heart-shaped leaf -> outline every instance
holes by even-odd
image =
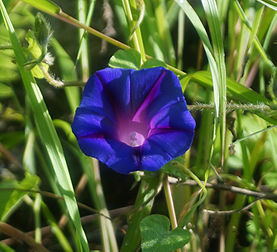
[[[191,236],[189,231],[185,230],[181,228],[177,228],[169,232],[170,224],[169,220],[166,216],[158,215],[152,215],[146,217],[142,220],[140,224],[140,228],[142,236],[142,243],[141,247],[143,252],[152,252],[156,251],[163,252],[170,252],[177,249],[182,247],[190,241]]]
[[[39,182],[39,178],[35,175],[34,175],[27,173],[24,179],[19,183],[15,180],[13,180],[1,181],[0,186],[0,197],[1,201],[0,210],[0,221],[5,221],[9,216],[16,208],[20,203],[23,198],[27,193],[27,191],[23,191],[17,190],[15,189],[25,189],[27,190],[36,189],[37,186]],[[3,190],[3,188],[13,188],[16,190]],[[2,251],[1,248],[0,251]]]
[[[140,69],[141,57],[139,52],[134,49],[128,49],[126,50],[120,50],[116,51],[114,55],[110,58],[109,65],[110,67],[115,68],[122,68],[133,69],[137,70]]]
[[[162,67],[166,67],[166,64],[162,61],[161,61],[157,59],[151,58],[147,60],[141,67],[142,68],[150,68],[162,66]]]
[[[180,180],[184,181],[187,180],[188,177],[187,176],[176,164],[177,163],[181,163],[179,164],[183,165],[185,161],[185,157],[186,156],[182,155],[169,162],[162,167],[161,170],[168,175],[179,179]]]

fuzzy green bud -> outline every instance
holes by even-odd
[[[46,49],[48,45],[50,37],[51,37],[52,33],[52,31],[49,24],[41,13],[39,13],[36,15],[35,22],[35,29],[34,34],[36,38],[37,41],[41,47]]]

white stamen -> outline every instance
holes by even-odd
[[[141,134],[137,132],[132,132],[128,135],[127,139],[127,143],[126,141],[125,143],[133,147],[136,147],[142,145],[145,139],[145,137]]]

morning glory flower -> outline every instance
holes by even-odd
[[[96,158],[117,172],[125,174],[139,170],[143,170],[156,171],[172,159],[185,153],[191,146],[194,134],[195,122],[189,111],[187,110],[186,103],[178,78],[170,71],[162,67],[156,67],[156,68],[144,69],[136,71],[131,69],[109,68],[98,71],[90,77],[84,89],[82,101],[76,112],[72,126],[72,130],[78,141],[80,148],[85,154]]]

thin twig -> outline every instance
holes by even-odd
[[[2,222],[0,222],[0,232],[4,234],[12,237],[17,240],[23,241],[28,244],[28,245],[34,249],[34,251],[41,252],[49,252],[49,250],[45,248],[45,247],[38,243],[31,237],[27,235],[18,229],[6,223]]]
[[[234,145],[240,142],[245,140],[250,137],[254,136],[254,135],[262,133],[269,130],[277,127],[277,125],[273,125],[273,126],[268,127],[264,129],[257,131],[246,136],[239,139],[238,139],[232,143],[231,143],[229,147]]]
[[[13,164],[18,168],[22,170],[23,170],[23,166],[21,164],[13,155],[10,151],[6,149],[2,143],[0,143],[0,153],[2,153],[2,154],[7,160]]]
[[[272,110],[273,109],[269,106],[265,104],[243,104],[227,103],[226,106],[226,111],[229,112],[235,110],[251,111],[268,112]],[[214,104],[210,104],[196,103],[198,104],[188,105],[187,106],[188,110],[193,111],[209,110],[213,110],[215,109],[215,105]]]
[[[67,14],[62,11],[60,11],[59,14],[47,13],[59,19],[76,27],[80,29],[81,28],[88,32],[89,33],[101,39],[103,39],[109,43],[119,48],[124,50],[132,48],[130,46],[123,43],[100,32],[84,24],[83,24],[74,18]],[[178,75],[182,76],[186,75],[186,73],[170,65],[166,64],[166,67]],[[153,58],[151,56],[147,55],[145,55],[147,59]]]
[[[277,194],[271,193],[272,192],[267,192],[255,191],[239,187],[235,186],[225,185],[227,184],[222,184],[206,183],[204,187],[209,188],[223,190],[241,194],[254,197],[260,199],[268,199],[277,202]],[[191,186],[196,186],[199,184],[192,180],[188,180],[184,182],[178,182],[178,180],[174,178],[169,178],[169,182],[173,184],[179,184]],[[204,186],[204,181],[202,181],[201,182]]]
[[[223,179],[222,178],[212,163],[210,163],[210,166],[218,179],[220,182],[223,182]]]
[[[249,209],[255,204],[258,203],[256,202],[262,199],[256,199],[256,200],[252,202],[246,206],[242,208],[238,209],[222,211],[214,210],[203,209],[203,213],[204,212],[211,215],[229,215],[234,213],[247,211]]]
[[[115,209],[109,211],[111,217],[115,217],[124,215],[128,213],[133,207],[132,205],[128,206]],[[82,224],[90,223],[93,221],[99,220],[98,219],[99,214],[93,214],[87,216],[81,217],[81,220]],[[52,233],[51,226],[46,226],[41,228],[41,232],[42,236]],[[9,246],[13,244],[16,240],[16,238],[7,238],[9,239],[1,240],[0,243],[2,243]],[[33,236],[35,231],[31,231],[29,232],[24,233],[29,236]]]
[[[64,200],[64,197],[60,196],[50,192],[46,191],[33,190],[29,189],[17,188],[2,187],[4,188],[0,188],[0,191],[20,191],[30,193],[36,193],[41,194],[41,195],[46,197],[60,200]],[[77,202],[78,206],[82,208],[97,214],[100,215],[104,216],[105,218],[110,219],[109,217],[105,215],[93,208],[83,203],[79,202]]]

